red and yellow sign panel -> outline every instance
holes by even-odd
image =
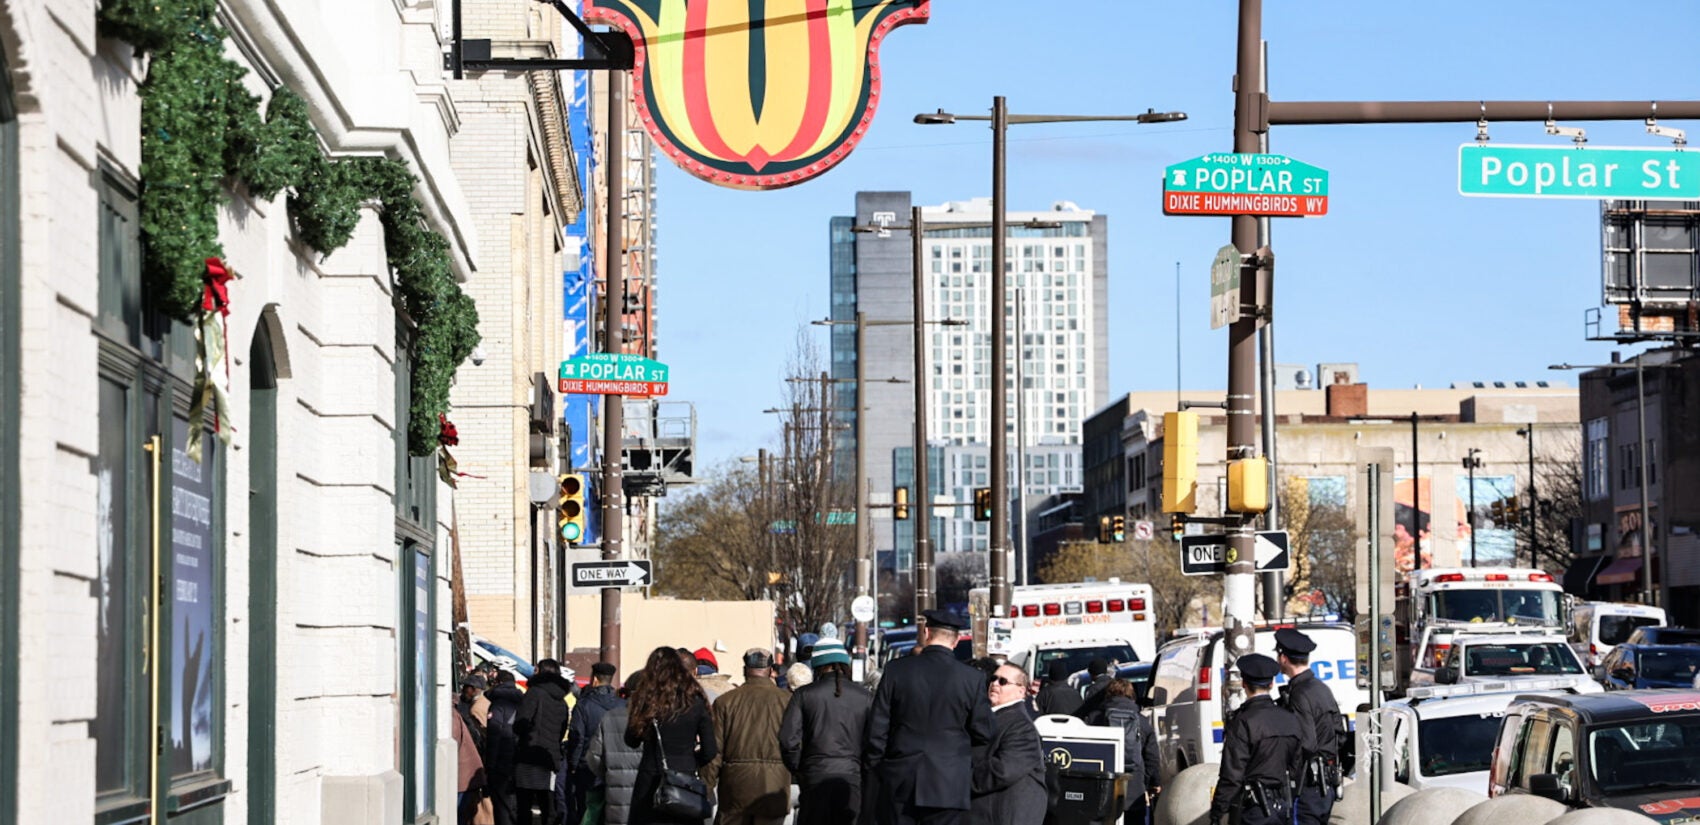
[[[898,25],[927,22],[930,0],[585,0],[586,18],[622,28],[635,41],[635,101],[648,133],[679,166],[707,181],[732,188],[767,189],[794,185],[821,174],[843,160],[865,134],[881,93],[877,51],[884,37]]]

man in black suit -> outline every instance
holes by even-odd
[[[984,673],[955,659],[953,650],[968,622],[960,615],[938,609],[923,612],[926,623],[921,653],[891,661],[880,680],[864,732],[864,755],[879,787],[873,809],[880,825],[961,825],[970,806],[973,775],[973,748],[989,744],[994,728]]]
[[[1028,678],[1023,669],[1014,665],[1005,664],[996,669],[988,691],[988,699],[992,706],[995,726],[991,740],[983,750],[977,749],[970,825],[1032,825],[1044,820],[1047,807],[1044,758],[1039,735],[1025,709]]]

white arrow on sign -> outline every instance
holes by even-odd
[[[1290,570],[1289,533],[1283,531],[1261,531],[1256,534],[1255,555],[1255,567],[1258,572],[1284,572]]]
[[[576,562],[571,565],[572,581],[575,588],[634,587],[649,586],[652,582],[652,569],[649,560],[615,560],[610,561]]]

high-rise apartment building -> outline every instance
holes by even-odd
[[[1008,212],[1007,266],[1008,428],[1012,492],[1031,504],[1053,493],[1080,490],[1080,423],[1107,400],[1107,218],[1061,200],[1047,210]],[[914,387],[889,380],[912,381],[914,352],[912,246],[908,229],[876,230],[880,226],[908,226],[912,202],[909,192],[860,192],[854,216],[832,220],[831,289],[832,317],[831,371],[837,387],[838,443],[843,455],[853,455],[858,396],[866,413],[873,543],[882,567],[908,572],[913,545],[912,522],[893,522],[886,504],[896,486],[910,484],[913,464]],[[974,486],[985,486],[991,430],[991,203],[982,198],[923,207],[924,320],[961,320],[962,326],[928,323],[924,335],[932,492],[942,501],[969,501]],[[988,543],[987,524],[973,522],[968,507],[936,507],[932,533],[940,552],[984,549]],[[867,325],[858,354],[855,322],[858,311]],[[867,387],[855,386],[858,356]]]

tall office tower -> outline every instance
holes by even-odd
[[[1009,212],[1007,247],[1008,440],[1011,496],[1019,498],[1011,524],[1019,532],[1025,507],[1055,493],[1081,490],[1080,423],[1108,400],[1106,217],[1061,200],[1047,210]],[[889,381],[914,379],[913,284],[909,192],[860,192],[854,216],[832,219],[831,286],[832,329],[831,368],[837,392],[840,455],[854,455],[857,358],[864,357],[861,408],[867,416],[872,536],[880,566],[908,574],[913,546],[913,522],[893,522],[888,508],[894,487],[912,482],[914,387]],[[991,426],[991,200],[983,198],[923,207],[924,334],[931,492],[941,500],[967,502],[975,486],[986,486]],[[936,507],[932,532],[938,551],[984,550],[988,543],[987,523],[973,521],[969,507]],[[856,313],[869,324],[862,337],[866,353],[856,353]],[[966,322],[960,326],[935,323],[946,319]]]

